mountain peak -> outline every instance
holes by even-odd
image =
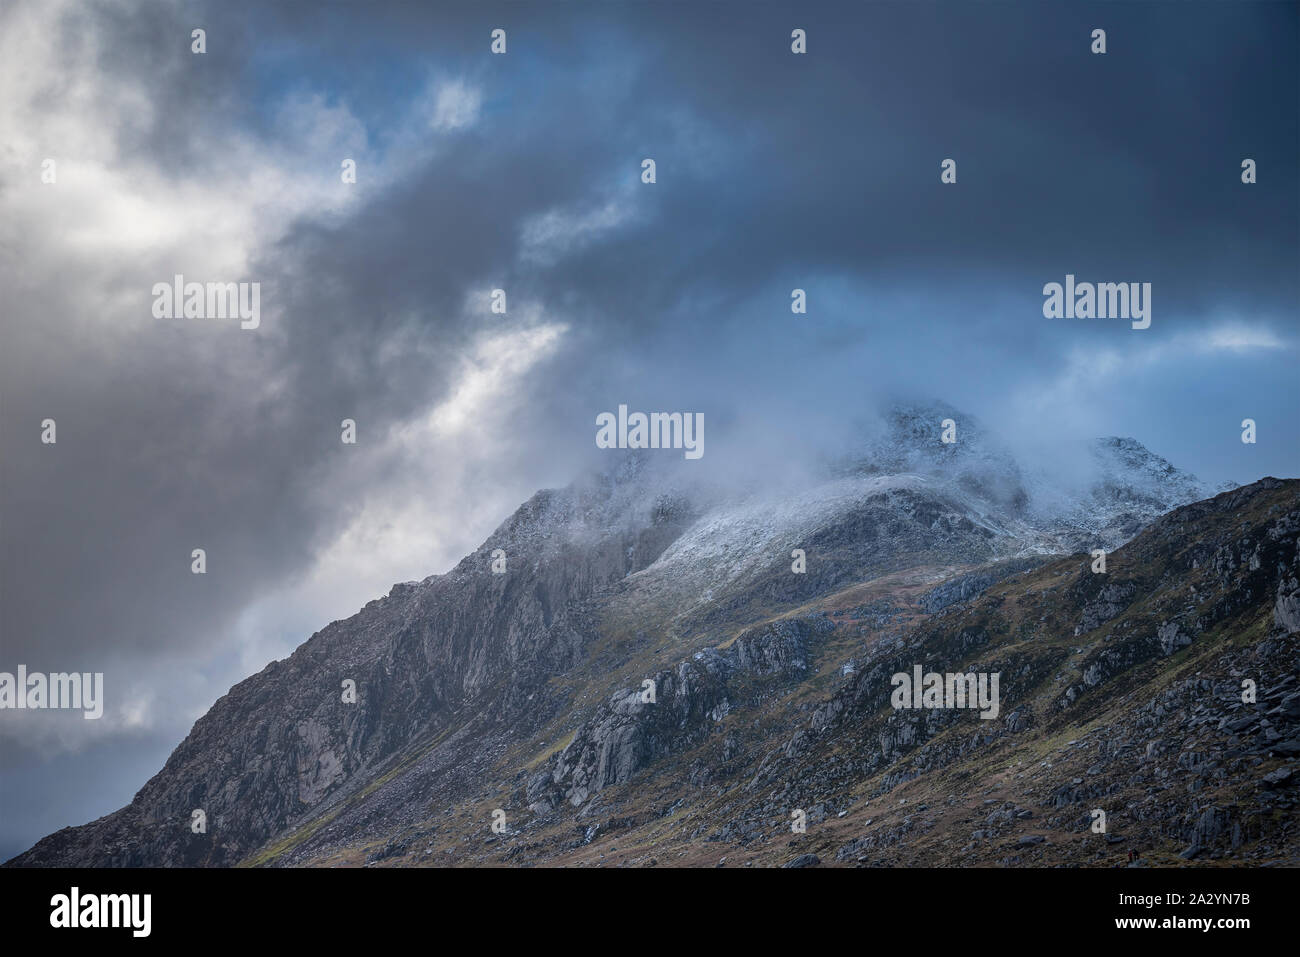
[[[1170,508],[1204,497],[1209,493],[1209,488],[1193,474],[1178,468],[1161,456],[1151,451],[1133,437],[1106,436],[1092,442],[1093,456],[1101,470],[1101,484],[1112,487],[1125,486],[1136,495],[1154,499]]]

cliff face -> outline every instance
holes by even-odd
[[[928,863],[926,853],[959,853],[970,861],[1094,861],[1112,845],[1079,824],[1100,804],[1128,837],[1197,859],[1219,853],[1293,859],[1294,838],[1273,812],[1288,809],[1298,713],[1293,676],[1300,608],[1300,483],[1269,480],[1159,515],[1202,491],[1195,481],[1127,439],[1102,442],[1107,462],[1082,513],[1037,507],[1033,487],[1003,453],[978,448],[902,458],[879,450],[918,442],[915,409],[892,423],[869,468],[858,462],[794,492],[729,495],[680,481],[641,458],[562,490],[538,493],[449,574],[400,585],[220,698],[128,807],[85,826],[56,832],[10,863],[99,865],[558,862],[613,860],[709,864],[726,855],[783,864],[794,842],[829,862]],[[1001,713],[993,722],[961,710],[894,711],[890,676],[919,664],[932,671],[1000,672]],[[1093,574],[1089,555],[1060,556],[1078,537],[1113,546],[1134,526],[1150,526]],[[1245,676],[1258,684],[1257,704],[1238,701]],[[191,813],[203,808],[207,832],[191,832]],[[792,571],[792,550],[805,552],[806,572]],[[806,831],[790,831],[793,811],[805,814]],[[346,680],[355,681],[356,702],[343,701]]]

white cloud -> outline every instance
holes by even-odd
[[[520,257],[523,261],[543,265],[552,265],[564,257],[580,250],[610,231],[628,222],[632,216],[630,204],[626,199],[611,200],[602,204],[582,209],[553,209],[530,218],[523,223],[520,229]]]
[[[567,328],[563,323],[543,321],[537,308],[522,304],[510,310],[515,329],[484,334],[461,366],[445,400],[381,436],[360,436],[357,447],[366,442],[364,466],[327,476],[321,498],[351,512],[349,522],[338,535],[321,546],[311,567],[290,586],[268,593],[246,612],[238,629],[243,669],[251,673],[295,647],[324,622],[349,616],[398,581],[421,579],[432,571],[450,568],[464,555],[467,536],[476,546],[531,489],[521,492],[499,469],[508,452],[493,436],[506,437],[523,396],[522,379],[556,351]],[[477,478],[485,473],[502,475],[503,481],[485,489]]]
[[[1104,347],[1078,347],[1069,353],[1058,383],[1066,395],[1076,389],[1099,384],[1104,380],[1137,374],[1142,369],[1164,363],[1184,361],[1193,356],[1227,352],[1247,355],[1260,350],[1272,351],[1290,348],[1288,344],[1266,326],[1231,322],[1161,338],[1144,339],[1145,333],[1135,333],[1130,337],[1126,330],[1121,345],[1111,345]]]
[[[1250,327],[1241,323],[1232,323],[1215,327],[1201,337],[1202,347],[1214,351],[1233,351],[1237,352],[1260,349],[1269,350],[1277,350],[1287,348],[1287,344],[1280,339],[1269,329],[1262,327]]]
[[[481,103],[481,93],[479,89],[470,86],[462,80],[439,83],[435,88],[433,113],[431,123],[436,130],[444,131],[461,129],[472,125],[477,122]]]
[[[77,4],[54,0],[10,7],[0,21],[0,124],[7,141],[0,155],[0,247],[25,250],[28,264],[54,264],[60,273],[37,278],[59,283],[69,273],[87,271],[94,260],[116,263],[166,279],[173,264],[183,264],[183,272],[228,280],[245,279],[248,263],[303,218],[330,218],[346,213],[372,191],[401,179],[437,155],[427,127],[444,132],[462,129],[478,121],[481,92],[462,79],[433,81],[408,107],[408,116],[382,154],[369,143],[364,125],[345,104],[327,101],[318,91],[294,90],[273,107],[274,136],[263,138],[198,118],[187,129],[204,155],[223,158],[200,172],[169,173],[155,157],[127,152],[125,138],[151,122],[153,110],[147,74],[105,82],[98,69],[101,40],[91,30],[78,35],[83,48],[73,57],[60,44],[64,19],[77,14]],[[343,184],[341,162],[349,157],[358,163],[358,185]],[[46,158],[56,161],[57,183],[41,183],[41,164]],[[150,314],[138,311],[122,321],[150,322]],[[107,291],[88,288],[86,296],[103,303]],[[425,133],[419,133],[420,118],[427,118]]]

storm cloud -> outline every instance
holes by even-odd
[[[1062,436],[1129,435],[1211,483],[1300,474],[1296,363],[1300,321],[1300,119],[1294,4],[407,4],[71,3],[18,0],[0,14],[0,669],[105,672],[105,717],[6,712],[0,720],[0,858],[122,804],[224,690],[397,583],[447,570],[537,488],[563,484],[596,460],[594,416],[617,407],[701,411],[709,423],[707,467],[747,471],[809,456],[887,393],[941,397],[1026,447]],[[1065,278],[1152,283],[1152,325],[1043,318],[1043,285]],[[260,282],[262,322],[154,318],[151,288],[180,274],[197,281]],[[1244,417],[1259,422],[1258,444],[1240,443]],[[791,54],[791,29],[807,30],[808,53]],[[807,291],[808,315],[791,315],[793,288]],[[192,549],[207,551],[207,574],[190,574]],[[357,422],[357,445],[340,443],[341,420]],[[488,51],[496,27],[509,35],[504,57]],[[1106,29],[1107,53],[1090,53],[1092,29]],[[1258,183],[1241,183],[1242,159],[1256,160]],[[940,162],[956,160],[957,183],[940,183]],[[488,308],[495,288],[509,296],[504,316]],[[57,422],[57,444],[40,442],[43,420]],[[191,30],[206,31],[206,53],[191,53]],[[656,160],[656,183],[641,182],[642,159]],[[356,161],[356,184],[341,181],[343,160]]]

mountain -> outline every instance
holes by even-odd
[[[1217,495],[1131,439],[1105,438],[1080,452],[1079,488],[1069,495],[1017,460],[975,421],[943,405],[896,405],[845,455],[779,481],[756,476],[739,489],[694,478],[679,460],[620,452],[608,470],[534,496],[450,572],[396,587],[222,696],[128,806],[89,824],[51,834],[9,865],[667,864],[1111,864],[1132,847],[1148,862],[1297,859],[1291,818],[1300,698],[1293,673],[1300,622],[1300,482],[1269,479]],[[962,709],[894,710],[892,675],[923,671],[999,673],[1000,713],[992,721]],[[1107,812],[1107,833],[1090,831],[1093,808]],[[1106,572],[1093,572],[1094,548],[1108,550]],[[206,812],[207,832],[191,832],[193,810]],[[943,419],[957,423],[955,443],[941,441]],[[1255,681],[1256,701],[1241,701],[1244,679]],[[356,703],[342,700],[346,680],[356,682]]]

